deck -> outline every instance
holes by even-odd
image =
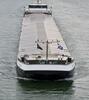
[[[26,15],[23,17],[22,28],[20,39],[19,50],[18,56],[20,56],[26,54],[30,56],[31,58],[35,58],[33,57],[40,54],[40,56],[41,54],[43,58],[45,58],[46,50],[46,46],[45,42],[43,45],[43,43],[39,43],[40,47],[44,50],[41,50],[37,48],[37,44],[36,41],[38,40],[44,42],[48,40],[49,42],[53,41],[54,43],[50,43],[48,46],[49,49],[48,50],[49,55],[51,55],[50,58],[56,58],[58,55],[57,54],[63,55],[62,54],[70,56],[70,54],[66,46],[65,42],[64,42],[59,30],[52,16],[47,14],[29,14],[27,15]],[[59,47],[58,49],[58,44],[62,46],[63,48],[63,49],[62,51]],[[61,41],[59,42],[54,42],[55,41]]]

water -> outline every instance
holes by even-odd
[[[75,58],[76,64],[75,74],[71,82],[71,80],[51,81],[33,81],[25,79],[23,80],[18,78],[16,74],[16,68],[15,70],[16,62],[16,58],[18,50],[19,38],[20,37],[21,25],[23,14],[23,6],[33,1],[29,0],[0,0],[0,100],[47,100],[51,99],[52,100],[89,100],[89,0],[53,0],[45,1],[49,4],[53,6],[53,18],[54,16],[56,22],[69,49],[73,57]]]

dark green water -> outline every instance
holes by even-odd
[[[89,0],[46,0],[45,2],[49,3],[48,4],[53,6],[53,18],[54,16],[56,22],[69,49],[76,62],[76,67],[74,76],[71,80],[51,81],[35,81],[23,79],[20,79],[16,74],[16,70],[15,68],[16,64],[16,60],[18,49],[19,39],[21,28],[22,19],[24,7],[26,5],[33,1],[34,0],[0,0],[0,100],[51,100],[89,100]]]

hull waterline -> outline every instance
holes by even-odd
[[[38,65],[39,66],[35,65],[30,66],[32,65],[27,65],[27,67],[32,67],[33,69],[24,69],[24,64],[20,65],[21,63],[18,62],[17,65],[16,69],[17,71],[18,76],[25,78],[35,79],[40,80],[55,80],[68,78],[73,77],[74,73],[75,65],[74,61],[73,63],[66,66],[65,65],[64,69],[61,69],[60,65],[49,65],[51,66],[47,65],[40,65],[42,66]],[[48,67],[47,66],[51,67],[48,69],[49,68],[41,69],[40,68],[41,67],[46,67],[44,66]],[[70,67],[71,65],[71,68],[69,69],[65,69],[65,66],[66,67]],[[56,66],[60,68],[58,69],[56,69]],[[39,67],[39,68],[35,68],[36,67],[38,67]],[[61,65],[62,67],[64,66],[62,65]],[[32,66],[35,66],[34,68]],[[22,65],[22,69],[21,67]]]

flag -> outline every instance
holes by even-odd
[[[37,49],[43,50],[42,46],[41,48],[40,46],[37,42]]]
[[[59,43],[58,45],[58,49],[63,50],[63,48]]]

